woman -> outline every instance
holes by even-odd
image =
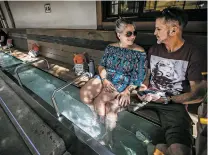
[[[117,36],[120,41],[116,43],[111,44],[106,47],[104,55],[98,68],[99,74],[89,81],[82,87],[80,91],[80,95],[81,99],[84,103],[93,105],[98,115],[103,119],[106,114],[106,106],[108,102],[116,99],[118,101],[119,107],[124,107],[130,104],[130,92],[137,87],[140,86],[143,81],[145,74],[145,70],[144,63],[145,65],[146,54],[143,48],[135,44],[134,41],[136,37],[137,32],[135,31],[135,27],[132,22],[121,18],[116,21],[116,32]],[[108,110],[112,105],[108,104],[109,105]]]

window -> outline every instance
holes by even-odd
[[[179,7],[187,11],[187,12],[189,16],[189,21],[206,21],[207,19],[207,1],[150,1],[152,0],[144,1],[127,1],[129,0],[124,1],[120,1],[116,0],[118,1],[108,1],[102,2],[103,18],[103,22],[110,21],[115,21],[119,16],[124,17],[131,18],[135,21],[153,21],[160,11],[169,6],[174,6]]]

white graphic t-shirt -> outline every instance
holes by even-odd
[[[150,88],[154,90],[160,91],[165,93],[168,95],[177,95],[182,93],[187,92],[190,90],[189,81],[192,81],[201,80],[202,78],[201,74],[202,70],[202,59],[200,59],[200,55],[198,52],[198,50],[189,44],[188,43],[184,43],[184,45],[178,50],[174,52],[170,53],[167,52],[167,50],[163,44],[159,45],[156,45],[151,48],[150,49],[148,53],[148,68],[151,70]]]

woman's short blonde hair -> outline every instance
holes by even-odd
[[[119,17],[120,18],[116,20],[116,24],[114,25],[116,25],[115,29],[116,33],[122,33],[128,24],[129,24],[133,25],[136,30],[136,27],[134,23],[132,21],[124,19],[125,18]]]

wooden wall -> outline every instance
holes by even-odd
[[[26,29],[7,29],[7,33],[9,34],[9,38],[13,39],[13,43],[14,47],[15,47],[21,50],[28,50],[27,38]]]
[[[14,41],[14,46],[21,49],[28,51],[33,43],[37,43],[40,45],[41,55],[62,62],[73,65],[73,54],[78,53],[86,52],[94,59],[96,64],[98,64],[103,54],[105,48],[109,43],[118,42],[114,31],[85,30],[70,30],[48,29],[9,29],[8,31],[10,36]],[[183,34],[186,41],[190,42],[199,48],[200,52],[199,54],[203,54],[205,59],[206,59],[205,64],[207,61],[207,35],[199,33],[191,33],[187,34]],[[156,39],[152,32],[141,31],[137,34],[136,43],[142,46],[147,50],[151,46],[156,43]]]

